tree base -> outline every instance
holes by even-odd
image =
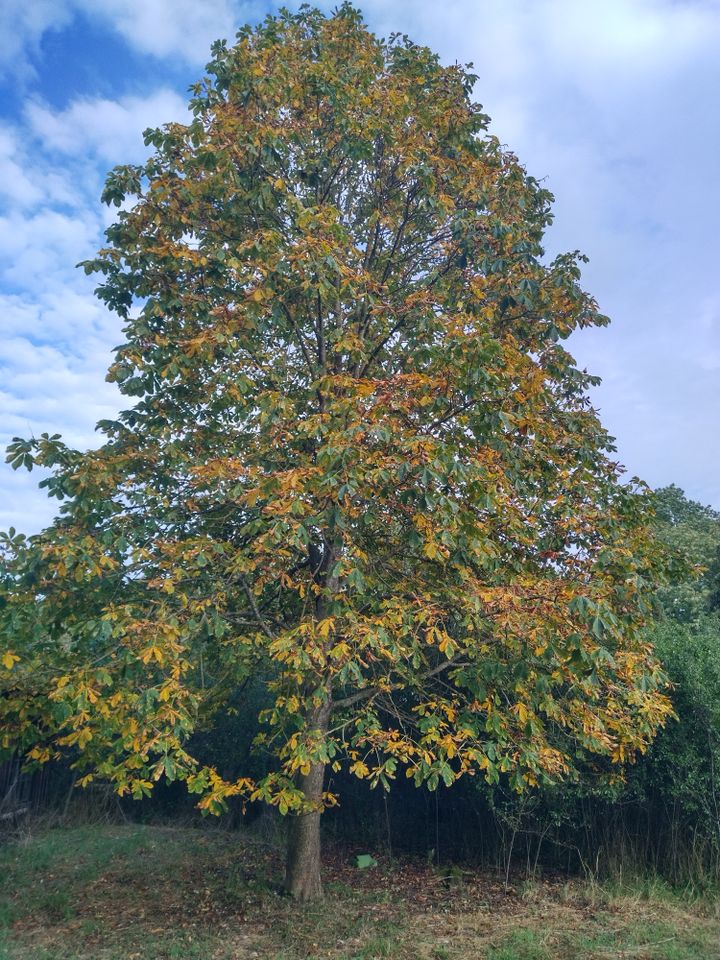
[[[286,870],[284,885],[286,893],[294,899],[303,902],[323,899],[323,892],[321,879],[320,834],[320,812],[313,811],[293,818],[289,824]]]

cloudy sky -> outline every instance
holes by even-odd
[[[492,129],[556,195],[556,222],[548,237],[548,252],[579,248],[590,257],[583,281],[613,320],[611,328],[579,334],[570,344],[579,361],[604,379],[593,398],[629,472],[656,486],[676,482],[692,497],[720,508],[720,115],[720,0],[367,0],[361,5],[372,28],[383,35],[399,30],[437,50],[445,61],[473,61],[479,77],[475,95],[493,119]],[[120,322],[93,300],[93,282],[73,266],[96,251],[112,215],[98,203],[105,172],[115,164],[144,158],[141,133],[146,127],[184,118],[187,86],[202,74],[211,42],[275,9],[269,2],[234,0],[1,0],[0,19],[0,446],[12,437],[59,431],[71,445],[88,446],[97,441],[93,424],[118,410],[119,396],[104,380],[112,346],[121,341]],[[36,487],[38,474],[17,473],[0,466],[0,525],[34,533],[52,518],[53,506]]]

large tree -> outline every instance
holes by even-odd
[[[0,645],[4,744],[38,762],[70,752],[82,774],[111,780],[120,793],[145,794],[160,777],[185,779],[204,810],[219,812],[231,796],[266,801],[290,816],[286,888],[304,899],[320,895],[320,811],[336,799],[324,789],[327,764],[386,787],[400,773],[430,787],[479,772],[492,781],[506,776],[517,789],[567,775],[593,754],[621,762],[645,747],[670,710],[659,670],[641,633],[650,580],[659,563],[637,486],[621,484],[610,442],[586,396],[590,379],[561,344],[574,330],[607,322],[580,287],[577,254],[545,262],[542,245],[552,197],[487,130],[488,119],[471,97],[475,76],[401,37],[376,39],[350,5],[328,17],[307,7],[241,30],[234,46],[216,43],[206,78],[192,89],[192,121],[145,133],[154,151],[145,165],[117,167],[108,177],[103,199],[121,208],[103,250],[84,269],[103,275],[97,294],[127,325],[109,376],[134,403],[114,421],[101,421],[102,446],[86,452],[70,450],[55,436],[12,443],[11,463],[53,468],[43,485],[63,502],[54,525],[32,538],[5,536]],[[250,677],[266,678],[270,705],[260,716],[263,747],[277,762],[267,777],[227,781],[192,752],[192,733],[224,710]]]

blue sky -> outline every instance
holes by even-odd
[[[369,0],[361,6],[372,29],[383,35],[399,30],[437,50],[445,61],[473,61],[479,77],[475,95],[493,119],[492,129],[556,195],[556,221],[546,240],[549,253],[578,248],[591,257],[583,282],[614,321],[610,328],[578,334],[570,345],[580,363],[604,379],[592,396],[629,472],[656,486],[676,482],[692,497],[720,508],[720,163],[720,56],[720,0],[388,0]],[[273,4],[233,0],[1,0],[0,21],[0,446],[13,436],[60,432],[70,444],[85,447],[97,442],[94,423],[117,412],[121,399],[104,378],[113,345],[121,341],[120,322],[94,300],[91,281],[73,266],[95,252],[113,215],[98,202],[104,175],[114,164],[144,157],[143,128],[185,118],[186,87],[202,74],[211,42],[275,9]],[[38,474],[17,473],[0,466],[0,525],[34,533],[51,520],[54,506],[36,487]]]

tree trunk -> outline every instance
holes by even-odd
[[[321,876],[321,848],[320,833],[321,803],[324,783],[325,763],[314,763],[307,774],[299,776],[297,785],[304,793],[307,801],[313,804],[316,809],[297,815],[290,816],[284,886],[287,893],[297,900],[308,901],[321,899],[323,895]],[[327,704],[315,713],[311,721],[311,728],[323,734],[327,731],[331,704]]]

